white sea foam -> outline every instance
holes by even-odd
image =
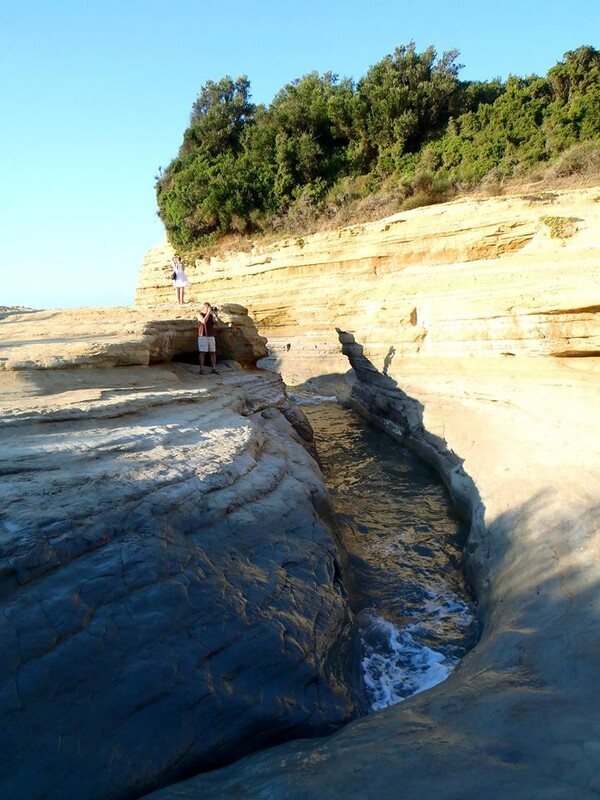
[[[325,403],[337,402],[337,396],[330,396],[310,394],[290,393],[290,399],[298,405],[319,405]]]
[[[365,683],[371,703],[371,710],[377,710],[387,707],[434,686],[446,679],[458,662],[420,643],[413,637],[412,625],[400,630],[386,619],[370,614],[363,614],[361,635],[364,654],[362,664]]]
[[[474,621],[472,610],[468,603],[455,594],[446,584],[440,587],[423,586],[422,590],[427,600],[423,603],[422,613],[427,616],[429,622],[433,624],[437,621],[440,625],[451,619],[453,627],[468,628]]]

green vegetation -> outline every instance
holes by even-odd
[[[553,238],[558,238],[562,239],[569,238],[577,232],[577,225],[578,219],[573,217],[546,216],[542,218],[542,222],[547,225],[550,231],[550,236]]]
[[[216,241],[223,235],[276,232],[299,236],[333,220],[340,225],[354,219],[367,219],[440,201],[480,187],[499,192],[505,180],[530,176],[543,169],[556,178],[600,175],[600,52],[586,45],[568,53],[545,77],[510,78],[506,81],[460,82],[457,50],[448,51],[439,59],[433,46],[418,54],[412,42],[372,66],[359,82],[313,72],[287,85],[278,92],[269,106],[252,104],[248,77],[207,82],[193,105],[190,122],[177,157],[157,178],[156,189],[160,216],[174,245],[185,250]]]

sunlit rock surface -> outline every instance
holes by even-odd
[[[592,800],[600,793],[599,594],[600,465],[598,319],[600,189],[457,201],[388,219],[190,266],[190,309],[173,306],[166,248],[150,253],[140,275],[136,307],[90,323],[63,316],[62,332],[35,314],[7,314],[0,323],[3,569],[1,785],[8,797],[105,798],[273,798],[292,800],[355,798]],[[200,383],[191,364],[139,366],[194,353],[195,311],[202,301],[248,307],[270,344],[271,360],[289,381],[348,369],[339,336],[361,379],[353,394],[357,407],[438,467],[463,508],[473,514],[467,561],[480,598],[484,629],[481,641],[445,683],[319,740],[284,743],[194,778],[194,773],[223,761],[225,734],[233,759],[248,747],[327,730],[356,713],[353,677],[342,670],[353,640],[332,542],[322,523],[326,508],[320,477],[286,418],[296,422],[277,377],[231,370]],[[272,540],[266,533],[289,523],[294,535]],[[205,600],[206,585],[214,585],[217,599]],[[160,321],[148,336],[147,320]]]
[[[462,506],[474,512],[466,558],[478,592],[484,629],[481,640],[443,684],[351,725],[323,741],[286,744],[152,795],[152,800],[227,800],[239,797],[287,800],[337,799],[341,797],[425,800],[451,798],[592,800],[600,791],[600,697],[598,693],[600,638],[600,425],[597,412],[600,400],[600,359],[408,359],[398,362],[396,380],[374,372],[372,383],[358,352],[352,356],[363,380],[353,391],[355,403],[367,414],[441,470]]]
[[[374,223],[200,264],[197,275],[222,298],[233,299],[242,292],[286,379],[291,380],[348,368],[338,336],[360,380],[352,390],[355,406],[437,467],[462,510],[472,515],[466,562],[479,596],[483,627],[482,639],[446,682],[399,705],[353,723],[324,741],[289,743],[151,795],[152,800],[227,800],[240,797],[300,800],[352,798],[498,800],[591,800],[600,794],[600,572],[600,337],[598,288],[600,284],[600,188],[575,191],[534,193],[516,197],[465,200],[411,212]],[[162,292],[149,261],[141,271],[137,301],[142,305]],[[153,252],[155,266],[167,256]]]
[[[189,299],[241,303],[247,307],[261,334],[268,337],[272,360],[288,383],[297,383],[311,375],[344,369],[335,328],[354,333],[379,370],[387,360],[418,355],[456,357],[471,355],[600,355],[598,324],[600,272],[600,187],[554,192],[529,190],[518,195],[490,198],[469,198],[397,214],[383,220],[261,246],[188,264]],[[140,307],[172,301],[169,260],[174,251],[166,244],[148,252],[140,272],[135,303]]]
[[[104,800],[135,797],[154,788],[235,759],[257,748],[292,738],[325,734],[355,716],[360,705],[353,626],[339,574],[337,549],[326,521],[330,512],[320,472],[306,449],[301,414],[289,404],[279,375],[220,361],[220,374],[200,376],[192,363],[138,364],[192,349],[186,337],[195,337],[195,321],[143,319],[126,310],[101,309],[9,315],[0,322],[0,356],[5,366],[0,383],[0,638],[0,786],[6,799]]]
[[[190,304],[174,307],[167,305],[153,308],[151,312],[128,307],[71,309],[34,311],[7,310],[0,314],[0,370],[66,369],[87,366],[95,368],[143,365],[168,361],[181,355],[197,353],[197,316],[201,305]],[[219,359],[232,359],[244,366],[253,366],[267,354],[265,338],[259,335],[244,306],[229,303],[220,309],[221,324],[216,327]]]

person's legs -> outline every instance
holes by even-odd
[[[210,337],[208,340],[208,349],[210,357],[210,361],[213,373],[217,373],[216,366],[216,343],[214,337]]]
[[[199,336],[197,344],[198,344],[199,358],[199,375],[204,373],[203,367],[204,367],[206,353],[208,348],[207,342],[207,338]]]

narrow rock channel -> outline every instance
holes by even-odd
[[[477,640],[476,609],[463,577],[461,551],[467,531],[452,513],[449,497],[435,471],[335,399],[335,395],[318,394],[318,390],[306,385],[290,390],[291,396],[306,414],[313,428],[317,449],[332,501],[343,546],[348,555],[345,580],[350,592],[353,610],[358,618],[362,648],[362,669],[371,711],[386,707],[443,681]]]

